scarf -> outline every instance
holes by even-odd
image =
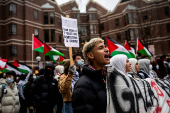
[[[128,73],[126,71],[126,64],[127,56],[122,54],[121,55],[117,55],[113,56],[110,60],[110,64],[118,70],[122,72],[123,74],[128,75]]]

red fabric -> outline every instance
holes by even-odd
[[[42,42],[38,40],[34,35],[33,37],[33,49],[35,49],[40,47],[44,44]]]
[[[126,41],[124,47],[126,50],[131,50],[129,43]]]
[[[143,49],[144,49],[144,47],[142,43],[141,43],[139,39],[137,39],[138,43],[137,48],[139,49],[136,51],[139,51]]]
[[[118,46],[117,46],[111,41],[106,37],[107,38],[107,42],[110,54],[117,49],[118,49]]]
[[[44,54],[48,53],[52,48],[48,45],[45,43],[44,44]]]
[[[59,62],[65,61],[64,60],[64,59],[61,55],[59,58]]]
[[[19,65],[17,61],[18,60],[14,60],[13,66],[14,64],[15,67],[19,67]]]

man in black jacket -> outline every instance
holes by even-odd
[[[106,113],[107,98],[106,95],[106,86],[103,74],[103,69],[105,65],[110,63],[110,60],[108,50],[105,46],[103,40],[100,38],[94,38],[84,45],[83,50],[83,55],[88,64],[89,65],[83,66],[82,73],[83,76],[79,79],[74,88],[72,99],[73,112],[76,113]]]
[[[32,91],[36,106],[36,113],[53,113],[53,109],[55,104],[57,103],[57,113],[61,113],[63,103],[62,101],[62,97],[60,93],[59,94],[58,86],[58,82],[54,79],[53,75],[54,77],[54,67],[52,63],[47,63],[45,67],[45,71],[44,75],[39,76],[37,79],[35,79],[31,86],[31,91]]]

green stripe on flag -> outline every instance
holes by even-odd
[[[42,46],[33,50],[39,52],[44,53],[44,47]]]
[[[146,49],[143,49],[139,51],[138,52],[149,57],[150,60],[151,58],[150,54],[149,56],[148,53],[144,50]]]
[[[8,71],[5,67],[4,70],[0,70],[1,72],[6,73],[9,71],[9,69]]]
[[[136,58],[136,57],[133,53],[129,52],[132,57],[132,58]]]
[[[46,53],[45,56],[50,55],[48,56],[55,55],[64,56],[62,53],[54,51],[50,51]]]
[[[130,54],[130,53],[123,52],[119,51],[113,51],[111,54],[112,57],[119,54],[123,54],[127,56],[129,58],[133,58]]]
[[[25,69],[18,68],[18,70],[22,73],[28,74],[30,72],[27,70],[23,70]]]

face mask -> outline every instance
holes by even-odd
[[[34,81],[36,78],[36,76],[33,76]]]
[[[157,71],[159,69],[159,65],[157,65],[156,67]]]
[[[53,76],[54,72],[52,70],[46,69],[45,70],[45,75],[49,75]]]
[[[81,66],[82,64],[82,60],[78,60],[77,62],[77,66]]]
[[[14,81],[13,78],[6,78],[6,82],[8,83],[12,83]]]
[[[76,71],[76,66],[74,64],[74,74]]]
[[[150,63],[149,68],[151,71],[152,69],[152,65]]]
[[[19,79],[19,77],[16,77],[16,79]]]

